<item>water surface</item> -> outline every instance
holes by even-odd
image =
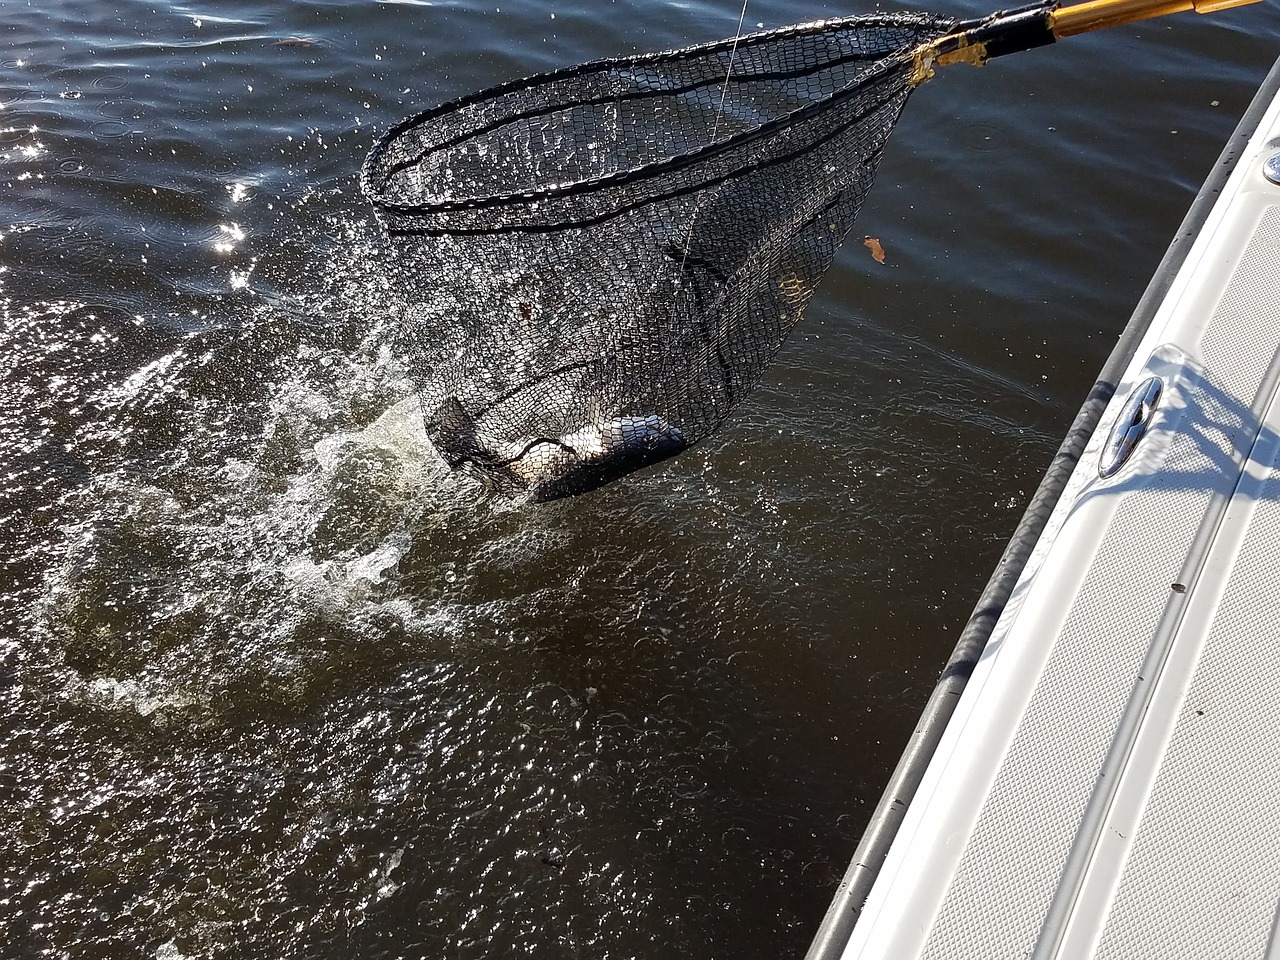
[[[0,60],[0,926],[5,958],[778,957],[802,954],[933,681],[1021,510],[1197,189],[1280,46],[1280,11],[1273,2],[1209,17],[1185,16],[1028,52],[982,70],[951,70],[912,97],[856,230],[882,240],[886,263],[849,243],[798,333],[733,423],[691,453],[583,498],[512,512],[448,475],[425,446],[402,357],[392,348],[399,299],[355,174],[376,136],[407,114],[492,83],[587,59],[732,35],[737,3],[223,2],[216,4],[3,3]],[[751,0],[748,29],[870,8]],[[936,12],[972,17],[987,8],[954,2]]]

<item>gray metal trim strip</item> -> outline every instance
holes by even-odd
[[[805,960],[836,960],[842,954],[904,816],[970,676],[1065,485],[1097,425],[1135,351],[1242,152],[1280,88],[1280,58],[1264,80],[1187,213],[1148,286],[1072,424],[996,566],[935,687],[872,816],[847,871],[808,950]]]

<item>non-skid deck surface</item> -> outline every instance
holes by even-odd
[[[985,805],[923,955],[1027,958],[1044,933],[1055,896],[1067,899],[1084,880],[1070,855],[1079,844],[1097,844],[1110,826],[1101,808],[1114,787],[1102,776],[1104,765],[1122,769],[1141,724],[1165,722],[1141,707],[1156,683],[1178,684],[1183,678],[1166,674],[1173,645],[1198,646],[1200,638],[1181,629],[1186,607],[1211,599],[1220,570],[1201,573],[1204,546],[1215,536],[1237,477],[1241,443],[1247,451],[1258,429],[1249,411],[1259,393],[1272,387],[1263,377],[1280,336],[1280,208],[1271,208],[1201,342],[1205,373],[1184,386],[1184,412],[1157,472],[1139,480],[1128,470],[1094,486],[1086,496],[1121,495],[1122,501],[1078,592]],[[1243,861],[1237,889],[1206,890],[1208,864],[1195,861],[1204,834],[1217,835],[1220,810],[1211,795],[1242,772],[1257,787],[1256,762],[1271,768],[1264,790],[1239,797],[1264,815],[1246,842],[1271,847],[1273,864],[1280,867],[1280,756],[1252,758],[1259,734],[1280,738],[1280,669],[1272,669],[1263,682],[1266,699],[1245,704],[1218,701],[1213,711],[1190,705],[1198,763],[1188,770],[1180,754],[1165,758],[1155,790],[1160,798],[1177,791],[1176,810],[1157,824],[1145,817],[1139,826],[1140,852],[1158,844],[1166,854],[1136,859],[1124,870],[1126,895],[1107,922],[1107,957],[1241,956],[1204,941],[1203,911],[1176,901],[1217,897],[1251,900],[1271,918],[1280,885],[1262,891],[1251,874],[1255,856]],[[1216,686],[1280,661],[1280,628],[1280,585],[1280,531],[1270,524],[1257,535],[1271,538],[1253,562],[1235,562],[1229,591],[1255,607],[1255,626],[1215,617],[1218,658],[1197,664],[1196,685]],[[1226,728],[1228,719],[1251,734],[1242,745],[1246,770],[1228,769],[1212,731]],[[1253,284],[1255,262],[1275,263],[1270,285]],[[1164,952],[1170,941],[1184,945],[1186,952]],[[1179,894],[1164,903],[1162,887]],[[1252,285],[1252,299],[1238,288]]]
[[[1262,160],[1280,150],[1280,101],[1274,104],[1176,280],[1064,495],[936,754],[844,957],[940,958],[1271,958],[1280,893],[1280,367],[1280,188],[1261,177]],[[1150,429],[1125,467],[1107,480],[1098,475],[1100,448],[1130,390],[1150,376],[1161,377],[1165,390]]]

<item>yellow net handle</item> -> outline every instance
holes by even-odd
[[[1058,8],[1050,12],[1050,28],[1055,38],[1063,38],[1095,30],[1192,10],[1204,14],[1257,2],[1261,0],[1092,0],[1085,3]]]
[[[908,82],[915,87],[933,77],[936,67],[960,62],[981,66],[991,58],[1052,43],[1059,39],[1105,28],[1191,10],[1206,13],[1257,2],[1261,0],[1092,0],[1063,8],[1051,3],[1036,3],[1031,6],[1008,11],[998,11],[979,21],[971,21],[958,27],[957,31],[923,45],[913,53],[914,65]]]

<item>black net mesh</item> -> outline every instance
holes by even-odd
[[[922,15],[874,15],[793,27],[673,52],[593,63],[498,87],[429,111],[398,126],[379,143],[365,164],[364,184],[394,242],[408,305],[403,328],[430,440],[451,467],[469,469],[506,497],[539,500],[580,493],[679,452],[714,431],[755,383],[805,308],[870,187],[881,151],[911,90],[912,50],[952,29],[954,20]]]

